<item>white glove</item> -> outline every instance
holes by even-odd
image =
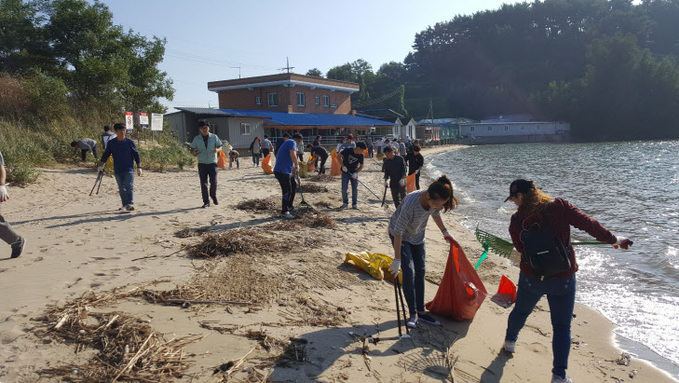
[[[389,185],[388,181],[386,180],[384,180],[384,186],[386,189]]]
[[[452,235],[452,234],[449,233],[448,230],[444,230],[442,233],[446,241],[451,244],[456,244],[457,246],[457,242]]]
[[[8,200],[9,200],[9,195],[7,189],[5,185],[0,185],[0,202],[4,202]]]
[[[406,185],[406,179],[402,179],[399,181],[399,185],[402,187],[405,187]]]
[[[397,277],[401,266],[401,260],[399,259],[394,259],[391,264],[389,270],[390,273],[395,277]]]
[[[417,168],[415,172],[416,174],[420,172],[419,168],[418,170]]]
[[[138,176],[142,176],[142,168],[138,167],[137,170],[137,174]]]
[[[104,170],[104,166],[102,165],[103,166],[99,166],[97,169],[98,172],[103,172]]]
[[[351,173],[351,178],[356,179],[358,179],[358,172],[354,172],[356,173]]]
[[[346,173],[348,173],[348,170],[346,166],[342,166],[341,170]]]

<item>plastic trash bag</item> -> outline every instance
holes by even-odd
[[[412,174],[407,176],[406,179],[406,193],[410,193],[417,190],[416,185],[416,172]]]
[[[434,299],[425,305],[428,310],[435,314],[454,319],[459,321],[472,319],[487,295],[487,291],[481,280],[461,248],[454,244],[451,245],[444,275],[438,290]]]
[[[264,174],[273,174],[273,169],[270,163],[271,157],[271,153],[269,153],[261,162],[261,166],[264,172]]]
[[[331,155],[332,160],[331,165],[331,170],[330,175],[332,176],[336,176],[341,175],[341,167],[342,167],[338,160],[336,151],[333,150],[330,155]]]
[[[227,164],[227,160],[226,156],[223,151],[220,150],[218,154],[218,156],[217,167],[220,169],[226,169]]]
[[[367,251],[365,251],[358,253],[347,253],[345,257],[344,263],[350,264],[366,272],[376,279],[381,280],[385,279],[392,282],[394,281],[394,277],[389,271],[393,258],[385,254],[379,253],[371,253]],[[401,277],[401,273],[399,270],[399,281]]]

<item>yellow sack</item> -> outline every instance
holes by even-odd
[[[113,156],[109,156],[105,164],[105,168],[104,169],[106,174],[113,174],[114,172],[114,163]]]
[[[307,170],[308,172],[312,172],[315,171],[314,161],[316,156],[311,154],[307,163]]]
[[[395,280],[389,271],[393,258],[385,254],[379,253],[371,253],[367,251],[364,251],[359,253],[347,253],[345,258],[344,263],[350,264],[369,273],[374,278],[380,280],[386,279],[393,282]],[[399,270],[399,280],[401,280],[401,273]]]
[[[308,176],[307,171],[307,164],[303,162],[299,162],[298,167],[298,173],[300,178],[305,178]]]
[[[384,154],[383,154],[379,153],[381,154],[376,154],[376,158],[378,161],[382,161],[384,157]]]

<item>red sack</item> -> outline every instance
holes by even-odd
[[[426,308],[433,313],[442,316],[451,318],[460,321],[473,318],[487,295],[487,291],[478,275],[460,247],[454,244],[451,244],[450,250],[444,275],[435,297],[432,301],[426,304]]]

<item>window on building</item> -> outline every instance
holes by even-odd
[[[278,97],[277,93],[268,93],[267,96],[267,100],[268,106],[278,106]]]
[[[256,105],[261,105],[262,103],[262,101],[261,96],[256,96],[256,101],[255,99]]]
[[[507,131],[508,131],[509,126],[508,128],[508,126],[504,126],[504,130]]]
[[[323,106],[328,107],[329,107],[330,103],[329,96],[325,95],[323,97]]]
[[[492,127],[490,126],[488,126],[488,131],[492,131]]]
[[[471,130],[473,132],[475,129],[474,125],[473,127],[472,125],[470,128],[470,132]]]
[[[247,123],[242,122],[240,125],[240,134],[243,135],[249,135],[251,134],[250,125],[251,124]]]
[[[315,99],[315,105],[320,105],[320,97],[316,96]]]
[[[297,106],[306,106],[305,93],[301,92],[297,92]]]

